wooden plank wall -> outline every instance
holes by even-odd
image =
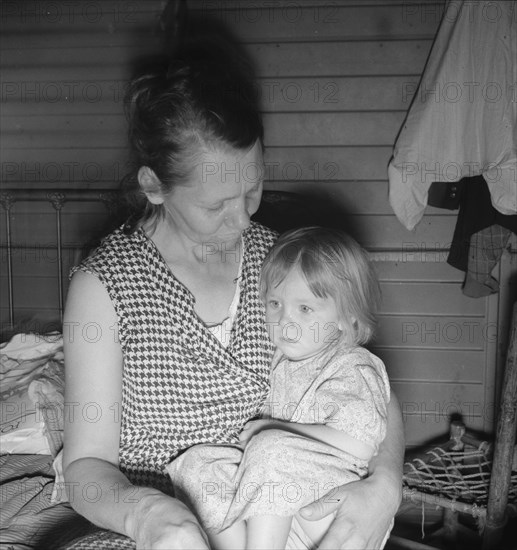
[[[374,253],[384,296],[375,351],[385,360],[405,414],[408,445],[414,445],[446,431],[450,415],[461,411],[470,427],[491,430],[499,355],[497,351],[501,295],[473,301],[460,293],[463,275],[445,263],[457,213],[429,208],[415,232],[407,232],[393,214],[387,200],[387,166],[393,144],[414,93],[442,14],[445,1],[349,0],[257,0],[250,2],[235,0],[189,1],[189,9],[217,16],[235,32],[256,62],[266,130],[266,188],[296,191],[325,197],[343,210],[344,219],[358,240]],[[165,1],[93,1],[52,2],[23,0],[2,2],[2,185],[44,187],[113,188],[127,167],[125,128],[121,98],[133,60],[158,48],[156,25]],[[17,301],[23,318],[47,311],[55,301],[55,261],[45,247],[53,238],[46,228],[53,212],[19,204],[12,211],[17,224],[15,240],[37,244],[15,257]],[[80,242],[87,229],[102,222],[96,206],[62,211],[65,237],[70,244]],[[5,316],[6,280],[2,270],[2,320]],[[66,260],[65,270],[76,260],[73,251]]]

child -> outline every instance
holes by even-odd
[[[246,424],[240,437],[241,446],[199,445],[188,450],[169,466],[169,472],[181,496],[191,502],[215,549],[284,549],[290,532],[307,548],[316,547],[328,528],[333,516],[314,522],[307,521],[296,513],[301,507],[325,495],[334,488],[367,475],[367,466],[385,435],[386,407],[389,400],[389,384],[383,363],[360,345],[371,339],[375,320],[374,314],[378,293],[378,285],[365,253],[353,239],[340,230],[312,227],[288,232],[280,237],[264,262],[261,279],[261,293],[265,302],[267,326],[276,349],[272,364],[271,391],[263,418]]]

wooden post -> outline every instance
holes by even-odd
[[[443,510],[443,537],[447,548],[455,548],[458,534],[459,519],[459,515],[457,510],[446,507]],[[465,446],[462,438],[466,432],[466,428],[462,421],[452,421],[450,428],[450,441],[451,445],[450,450],[454,452],[463,451]]]
[[[513,307],[513,311],[508,346],[500,408],[497,427],[487,509],[487,517],[483,540],[483,550],[496,550],[500,547],[500,543],[506,521],[506,509],[511,478],[511,469],[516,435],[517,415],[517,301]]]

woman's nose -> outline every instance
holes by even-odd
[[[227,224],[231,226],[240,231],[242,231],[248,228],[250,224],[250,216],[244,204],[236,206],[230,214],[227,219]]]

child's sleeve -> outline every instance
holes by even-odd
[[[319,386],[316,393],[320,417],[323,423],[332,428],[346,432],[349,436],[373,446],[376,453],[380,442],[384,439],[386,432],[387,404],[389,400],[389,383],[383,363],[376,356],[366,357],[362,353],[357,357],[348,357],[346,366],[337,366],[332,369],[332,375]],[[357,364],[348,364],[355,359],[359,360]]]

